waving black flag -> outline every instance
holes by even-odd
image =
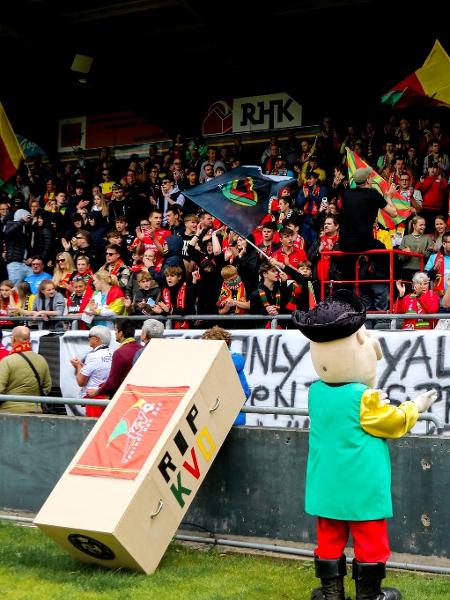
[[[297,180],[286,177],[278,177],[263,175],[259,167],[253,166],[247,167],[243,166],[234,169],[205,183],[199,185],[188,191],[183,190],[183,194],[209,213],[217,218],[243,237],[247,237],[259,224],[268,211],[269,202],[272,197],[276,197],[280,188],[295,184]]]

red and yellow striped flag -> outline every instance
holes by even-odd
[[[11,126],[2,104],[0,103],[0,185],[15,175],[24,156],[22,149]]]

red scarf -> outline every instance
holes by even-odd
[[[317,264],[317,276],[320,281],[327,281],[329,278],[330,261],[331,257],[328,255],[324,255],[320,254],[320,259]],[[338,232],[332,236],[326,236],[325,234],[320,237],[320,253],[324,251],[331,251],[334,247],[338,241],[339,237]]]
[[[303,205],[303,210],[304,214],[314,216],[317,214],[318,210],[317,201],[316,203],[313,198],[312,205],[312,209],[309,208],[310,204],[309,198],[311,193],[313,197],[318,197],[320,193],[320,186],[314,185],[311,190],[306,184],[303,187],[303,193],[305,197],[306,201],[304,207]]]
[[[445,262],[444,255],[440,252],[438,252],[435,259],[433,267],[437,274],[433,284],[433,291],[439,295],[440,297],[444,296],[445,292],[444,283],[444,266]]]
[[[110,275],[117,276],[121,267],[125,264],[124,263],[122,259],[118,259],[115,263],[114,266],[110,272],[108,268],[108,263],[105,263],[104,267],[101,269],[108,271]]]
[[[18,344],[17,344],[12,348],[11,353],[16,353],[32,351],[32,345],[30,341],[25,341]]]
[[[177,293],[176,304],[176,309],[181,310],[185,310],[186,298],[186,283],[183,283],[180,287]],[[163,302],[168,306],[170,311],[172,312],[173,308],[170,291],[169,287],[165,287],[162,291]],[[186,321],[176,321],[174,327],[176,329],[189,329],[189,323]]]

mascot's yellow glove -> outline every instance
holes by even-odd
[[[376,437],[389,438],[398,438],[403,436],[414,426],[417,421],[419,413],[426,411],[429,407],[437,398],[437,394],[434,390],[426,392],[416,397],[414,400],[405,402],[398,406],[390,405],[386,394],[380,390],[368,389],[364,393],[361,399],[360,412],[360,419],[361,427],[368,433]]]

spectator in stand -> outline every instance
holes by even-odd
[[[424,258],[425,264],[433,249],[433,243],[429,236],[425,234],[425,230],[426,226],[425,219],[420,216],[415,216],[410,223],[410,233],[404,236],[398,250],[422,254]],[[406,255],[399,255],[398,257],[403,266],[402,271],[402,280],[411,281],[414,273],[420,270],[420,257],[409,257]]]
[[[106,396],[112,398],[132,368],[134,355],[140,349],[140,345],[135,338],[135,329],[133,321],[129,319],[120,319],[115,322],[115,334],[116,340],[121,346],[113,352],[110,372],[106,381],[97,388],[91,388],[87,389],[87,397],[92,398],[102,396]]]
[[[76,261],[76,271],[73,273],[72,282],[75,277],[82,277],[86,283],[87,287],[93,288],[93,278],[94,274],[90,266],[90,262],[88,256],[79,256]],[[75,290],[67,285],[69,292],[73,292]]]
[[[133,301],[131,304],[131,299],[126,298],[125,302],[126,306],[130,306],[133,314],[139,315],[152,314],[153,309],[160,297],[160,289],[157,283],[148,272],[144,271],[138,272],[136,278],[139,288],[133,297]]]
[[[205,181],[210,177],[212,177],[214,173],[215,168],[218,166],[222,166],[226,171],[226,165],[218,158],[217,149],[213,147],[208,147],[206,160],[202,163],[200,171],[200,182]],[[206,165],[213,167],[210,171],[210,176],[205,170]]]
[[[441,124],[439,121],[435,121],[432,125],[430,135],[430,139],[436,139],[439,143],[442,151],[447,153],[450,152],[450,137],[441,131]]]
[[[232,265],[227,265],[221,269],[221,276],[223,280],[217,304],[219,314],[247,314],[250,307],[250,303],[247,299],[246,289],[242,280],[238,273],[237,269]]]
[[[75,213],[70,217],[71,225],[69,229],[65,229],[62,237],[61,238],[61,244],[66,251],[71,251],[71,249],[76,247],[76,236],[79,231],[83,229],[83,218],[79,213]],[[58,230],[64,226],[64,221],[60,221],[59,219],[55,219],[58,221]]]
[[[136,229],[136,238],[131,247],[137,247],[138,251],[143,254],[147,250],[154,250],[154,260],[155,268],[159,271],[163,263],[164,247],[164,242],[170,235],[170,231],[161,227],[163,218],[160,210],[156,209],[152,209],[149,216],[148,220],[141,220],[139,228]]]
[[[213,179],[214,177],[214,165],[208,163],[207,162],[203,168],[203,171],[204,175],[199,177],[199,182],[201,183],[205,183]]]
[[[183,279],[183,272],[182,268],[178,266],[173,267],[167,267],[165,273],[166,285],[162,288],[161,295],[161,299],[153,308],[153,313],[167,316],[172,315],[190,315],[194,313],[195,292]],[[174,329],[189,329],[189,321],[177,320],[174,323]]]
[[[326,171],[318,167],[318,159],[316,155],[311,155],[308,161],[304,164],[302,168],[302,172],[301,181],[298,182],[300,186],[304,185],[307,181],[308,175],[313,172],[313,173],[317,174],[317,177],[320,181],[320,185],[325,185],[326,181]]]
[[[184,180],[186,175],[183,167],[183,163],[181,157],[176,157],[173,161],[169,168],[170,175],[176,185],[181,189]]]
[[[24,209],[15,210],[13,221],[6,221],[4,228],[4,235],[6,250],[6,258],[8,277],[15,285],[22,280],[28,275],[32,273],[31,268],[24,262],[30,251],[30,231],[29,224],[31,216],[30,212]]]
[[[448,178],[450,167],[449,156],[441,151],[439,140],[433,139],[429,143],[427,155],[424,160],[423,167],[423,174],[427,175],[428,171],[428,167],[432,164],[438,164],[438,174],[443,177]]]
[[[445,294],[447,297],[448,285],[448,280],[450,277],[450,232],[445,232],[442,237],[442,248],[436,253],[431,254],[425,266],[425,270],[433,283],[433,290],[442,298]],[[445,308],[450,308],[450,303],[446,302]]]
[[[406,295],[406,288],[403,282],[400,280],[395,283],[399,294],[394,307],[394,313],[403,314],[432,314],[438,312],[440,301],[439,295],[429,289],[430,283],[430,279],[426,272],[416,272],[413,277],[412,282],[413,292]],[[433,329],[436,324],[436,320],[422,319],[405,319],[402,325],[402,329],[414,330],[419,329]]]
[[[36,223],[32,225],[31,250],[33,254],[41,256],[46,266],[51,257],[52,239],[52,233],[49,224],[48,214],[43,210],[39,210],[36,214]]]
[[[415,147],[410,147],[407,152],[405,159],[405,165],[408,170],[408,172],[411,171],[413,175],[414,181],[417,181],[422,173],[422,166],[419,162],[417,151]]]
[[[299,263],[308,260],[305,250],[301,249],[296,249],[294,245],[294,233],[290,227],[283,227],[279,232],[281,247],[273,253],[273,258],[280,263],[287,264],[296,269],[298,269]]]
[[[335,262],[330,255],[323,255],[323,251],[328,251],[339,250],[339,225],[336,217],[330,216],[325,219],[323,230],[319,238],[308,250],[308,255],[313,265],[315,275],[319,281],[326,281],[332,279],[340,279],[336,272]]]
[[[107,229],[106,222],[103,218],[99,212],[90,212],[87,219],[87,224],[85,230],[89,232],[91,236],[91,241],[92,245],[96,250],[99,255],[104,253],[106,243],[105,242],[105,237]]]
[[[448,200],[447,195],[448,184],[446,179],[439,174],[439,167],[438,163],[429,163],[428,168],[428,173],[426,176],[422,175],[414,188],[422,193],[423,202],[422,207],[420,212],[421,216],[425,219],[428,230],[432,230],[434,226],[434,220],[438,214],[442,214],[443,210],[447,211]]]
[[[435,225],[433,233],[428,234],[433,243],[433,252],[437,252],[441,249],[442,245],[442,241],[443,235],[446,232],[448,224],[446,218],[442,215],[438,215],[435,219]]]
[[[33,304],[35,296],[31,293],[31,289],[28,283],[23,281],[15,285],[17,292],[17,300],[14,307],[11,306],[11,315],[16,316],[20,316],[24,315],[25,311],[31,311]]]
[[[10,354],[9,350],[4,346],[2,342],[3,338],[3,332],[1,328],[0,331],[0,361],[7,356],[11,355]],[[1,407],[1,403],[0,402],[0,407]]]
[[[126,288],[131,274],[130,269],[125,264],[121,257],[121,247],[115,244],[111,244],[106,247],[105,257],[106,255],[106,263],[101,267],[100,271],[104,271],[117,278],[118,284],[123,290]]]
[[[67,252],[62,252],[56,255],[56,265],[53,274],[52,280],[58,292],[68,298],[70,294],[70,284],[75,270],[75,266],[71,255]]]
[[[293,233],[293,243],[295,250],[305,250],[306,246],[304,238],[299,233],[300,229],[300,225],[301,221],[296,212],[294,212],[291,217],[284,222],[284,227],[290,228]]]
[[[162,322],[155,319],[148,319],[143,322],[141,332],[141,342],[143,347],[138,350],[135,354],[133,358],[133,366],[138,359],[144,351],[146,346],[152,339],[163,338],[164,336],[164,325]]]
[[[51,391],[52,383],[48,364],[44,357],[37,353],[33,352],[30,337],[29,327],[19,326],[12,330],[11,339],[12,353],[0,361],[0,394],[15,396],[23,395],[28,396],[37,396],[46,395]],[[32,413],[41,412],[40,404],[30,402],[13,402],[5,401],[0,403],[0,410],[15,413]]]
[[[383,147],[384,149],[384,154],[378,157],[377,164],[377,168],[379,172],[383,177],[391,172],[394,162],[395,158],[394,143],[391,141],[386,141]]]
[[[86,309],[93,295],[93,289],[91,285],[87,285],[86,280],[81,276],[76,276],[71,280],[73,292],[69,297],[67,301],[67,315],[78,315],[83,313]],[[87,325],[83,322],[79,320],[78,324],[78,328],[83,329],[87,329]]]
[[[185,231],[185,226],[182,220],[182,209],[177,205],[173,205],[167,209],[166,214],[166,221],[168,228],[172,235],[180,235]]]
[[[132,223],[134,218],[132,216],[133,206],[125,196],[123,186],[119,183],[115,183],[112,188],[112,195],[109,207],[109,219],[110,223],[114,223],[118,217],[124,217],[128,223]]]
[[[262,241],[258,246],[264,253],[268,258],[272,257],[275,251],[279,249],[280,244],[274,242],[274,236],[277,228],[275,222],[266,222],[262,227],[261,234],[262,232]],[[259,255],[260,260],[262,255]]]
[[[99,184],[103,196],[109,199],[112,195],[112,189],[115,182],[112,179],[111,170],[108,168],[104,168],[102,171],[102,180]],[[95,202],[95,197],[94,200]]]
[[[125,314],[124,293],[117,283],[116,277],[112,276],[106,271],[98,271],[94,276],[93,283],[95,291],[92,298],[89,303],[85,312],[91,316],[113,316]],[[101,322],[97,321],[97,324],[111,326],[111,322]]]
[[[30,286],[31,290],[33,294],[37,294],[40,284],[44,280],[52,279],[49,273],[44,272],[44,263],[42,257],[38,256],[33,256],[31,260],[31,265],[32,273],[26,276],[24,279]]]
[[[17,303],[18,298],[17,293],[12,282],[8,280],[5,280],[0,283],[0,315],[3,316],[14,314]],[[13,325],[13,321],[5,320],[0,320],[0,328],[5,327],[9,327]]]
[[[86,187],[85,183],[79,179],[75,184],[75,192],[73,196],[69,199],[67,208],[66,212],[70,217],[79,209],[86,208],[89,212],[90,202],[87,194]]]
[[[231,357],[239,378],[246,400],[250,397],[251,391],[244,372],[245,360],[242,354],[233,352],[231,352],[231,345],[232,337],[230,332],[216,325],[204,332],[201,339],[206,340],[221,340],[225,341],[231,353]],[[233,424],[235,426],[246,425],[246,414],[240,411]]]
[[[294,204],[295,200],[291,195],[291,193],[287,188],[283,188],[282,192],[276,204],[274,202],[273,206],[277,206],[273,216],[276,220],[276,224],[278,229],[280,229],[284,226],[284,222],[288,219],[290,219],[294,213]]]
[[[63,321],[48,322],[50,317],[63,316],[65,309],[65,300],[61,293],[56,291],[56,287],[51,279],[48,278],[41,281],[38,290],[38,292],[34,299],[31,312],[24,311],[25,315],[30,316],[34,319],[39,318],[43,318],[44,322],[40,321],[37,327],[41,330],[44,329],[52,331],[63,330],[64,326]]]
[[[407,200],[414,212],[415,211],[420,212],[422,206],[423,200],[421,192],[413,187],[413,180],[408,172],[405,171],[400,174],[398,191],[402,196],[406,200]]]
[[[261,279],[257,289],[252,292],[250,296],[250,314],[257,314],[275,316],[282,314],[291,314],[295,309],[299,308],[304,310],[305,307],[301,297],[303,294],[303,300],[308,294],[307,282],[304,276],[300,274],[297,270],[286,264],[278,262],[271,258],[271,263],[267,262],[262,263],[259,269]],[[286,321],[279,321],[278,328],[286,328]],[[266,329],[271,327],[270,321],[266,325]],[[288,278],[292,280],[291,285],[288,285]]]
[[[343,195],[348,188],[349,184],[347,169],[343,165],[339,165],[334,168],[333,182],[332,180],[330,195],[330,203],[338,205],[339,210],[342,206],[342,201]]]
[[[326,188],[320,184],[317,172],[311,170],[306,177],[306,182],[300,190],[297,196],[296,203],[296,207],[303,213],[304,217],[301,234],[308,246],[317,238],[317,234],[313,227],[313,219],[317,214],[322,200],[326,195]]]
[[[97,267],[96,249],[92,247],[91,240],[91,236],[89,232],[84,230],[79,230],[76,235],[73,241],[75,243],[69,251],[72,254],[74,262],[77,263],[78,258],[82,256],[89,258],[89,264],[94,271]]]
[[[100,325],[93,326],[88,335],[89,345],[91,350],[86,356],[83,362],[78,356],[70,360],[71,364],[75,369],[75,375],[77,383],[80,387],[80,397],[85,399],[88,389],[97,389],[108,380],[112,364],[112,355],[109,347],[111,340],[111,333],[108,328]],[[86,417],[99,417],[104,412],[105,407],[88,405],[86,408]],[[102,396],[96,396],[96,399],[103,399],[108,397],[104,395]]]
[[[276,137],[273,137],[269,146],[264,152],[261,158],[261,162],[262,168],[264,174],[269,175],[274,168],[275,168],[275,164],[280,154],[279,146]]]

